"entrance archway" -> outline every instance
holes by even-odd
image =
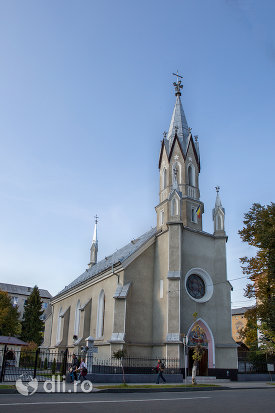
[[[208,368],[215,368],[215,349],[214,338],[211,330],[207,324],[203,319],[199,318],[190,327],[187,334],[188,346],[188,374],[191,375],[191,373],[193,362],[192,356],[194,351],[195,346],[199,343],[203,349],[203,356],[198,366],[198,375],[208,375]],[[195,328],[193,328],[197,326],[201,329],[202,333],[200,337],[196,337]]]

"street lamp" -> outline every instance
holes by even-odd
[[[187,340],[187,336],[184,335],[183,337],[184,353],[184,363],[185,379],[185,385],[187,385],[187,356],[186,352]]]

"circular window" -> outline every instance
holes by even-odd
[[[193,274],[188,277],[186,285],[188,293],[194,298],[196,299],[200,299],[205,295],[206,287],[205,289],[205,284],[203,280],[200,276],[196,274]]]
[[[201,303],[207,302],[211,298],[213,294],[213,284],[212,279],[208,273],[204,270],[200,268],[193,268],[186,273],[185,280],[185,285],[186,291],[189,297],[195,301]]]

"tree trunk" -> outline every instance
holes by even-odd
[[[197,367],[197,363],[198,362],[194,361],[192,369],[192,384],[196,384],[196,377]]]

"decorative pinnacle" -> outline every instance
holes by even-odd
[[[198,135],[194,135],[195,141],[196,142],[198,142]]]
[[[177,77],[177,82],[174,82],[173,84],[175,88],[176,93],[174,94],[177,96],[181,96],[180,88],[181,90],[183,87],[182,83],[181,85],[181,80],[179,80],[179,78],[183,79],[183,76],[180,76],[177,70],[177,73],[171,73]]]
[[[95,217],[94,216],[95,220],[95,224],[99,223],[98,222],[99,216],[98,218],[97,213]]]
[[[179,128],[176,124],[175,129],[175,133],[177,134]]]
[[[163,133],[164,138],[166,138],[167,134],[167,132],[165,130]]]
[[[190,127],[188,128],[189,134],[191,134],[192,128]]]
[[[220,190],[220,187],[218,186],[215,187],[217,194],[218,194]]]

